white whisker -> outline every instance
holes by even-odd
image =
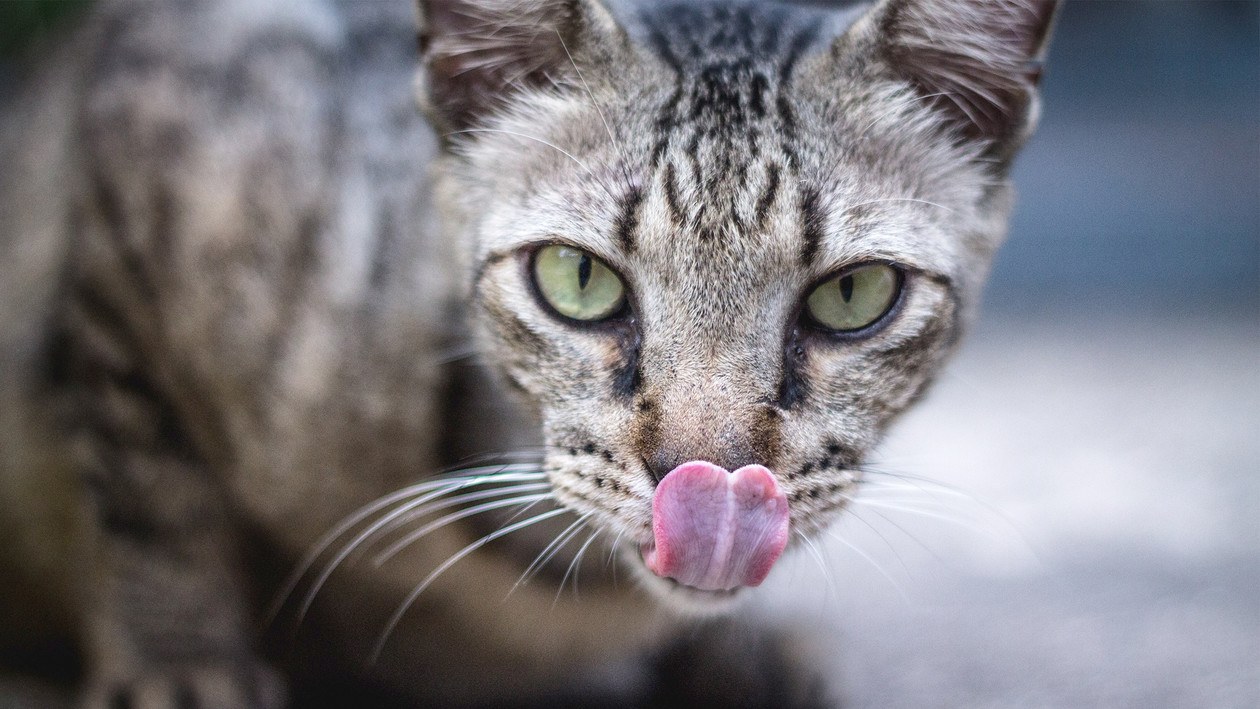
[[[457,467],[452,473],[464,473],[463,467],[471,465],[485,466],[492,462],[502,464],[502,461],[510,461],[529,460],[533,461],[532,466],[535,471],[541,468],[540,462],[545,452],[546,446],[535,446],[533,447],[524,447],[511,451],[479,454],[461,460],[457,463]],[[528,465],[520,463],[513,463],[510,465]]]
[[[848,511],[853,517],[861,522],[880,538],[893,554],[905,573],[909,576],[910,572],[908,567],[894,546],[881,531],[850,507]],[[894,520],[873,507],[870,512],[876,515],[910,539],[936,559],[943,562],[939,554],[933,550],[921,540]]]
[[[485,133],[509,135],[523,139],[533,141],[551,148],[560,153],[575,163],[588,175],[593,178],[595,182],[611,200],[615,201],[618,199],[589,166],[567,151],[544,139],[531,135],[503,129],[481,128],[468,128],[447,133],[448,136],[462,134]]]
[[[1022,530],[1006,513],[996,506],[964,491],[923,478],[917,481],[907,475],[908,482],[871,481],[871,486],[864,486],[871,494],[864,493],[859,500],[889,504],[900,504],[917,503],[921,506],[928,505],[927,509],[942,510],[956,509],[960,514],[964,511],[963,507],[948,504],[943,498],[956,502],[970,504],[1000,520],[1010,529],[1023,536]],[[895,493],[918,493],[914,498],[879,496],[880,492]],[[925,483],[931,487],[926,487],[921,483]]]
[[[576,63],[559,30],[557,30],[556,34],[564,50],[569,61],[577,75],[600,118],[605,128],[610,141],[619,155],[623,152],[598,102]]]
[[[612,567],[612,580],[614,588],[617,588],[618,581],[617,576],[617,570],[618,564],[616,563],[615,556],[619,548],[620,543],[625,532],[624,528],[617,534],[609,548],[609,553],[605,565],[606,568],[610,563]]]
[[[833,599],[838,599],[838,591],[835,585],[832,573],[823,556],[814,542],[810,537],[800,530],[796,530],[796,534],[806,546],[807,550],[814,559],[823,574],[828,593]]]
[[[548,499],[553,496],[549,493],[521,496],[489,502],[478,505],[446,515],[432,522],[405,536],[377,555],[373,560],[373,564],[378,567],[382,565],[403,549],[428,534],[448,524],[491,510]]]
[[[511,523],[524,514],[525,514],[536,505],[541,502],[545,501],[550,498],[543,498],[539,500],[536,500],[516,511],[503,522],[504,525]]]
[[[974,500],[973,496],[960,488],[926,476],[903,473],[880,469],[870,465],[863,465],[858,470],[867,475],[879,476],[892,479],[886,480],[863,478],[860,484],[867,485],[895,486],[900,483],[906,486],[929,492],[936,491],[946,492],[963,497]]]
[[[853,503],[872,508],[876,508],[905,513],[949,523],[974,532],[993,534],[992,530],[988,529],[972,520],[942,513],[934,509],[912,506],[905,504],[892,504],[879,501],[856,498]]]
[[[901,585],[879,564],[871,557],[855,545],[842,537],[833,530],[827,530],[827,534],[837,541],[846,546],[866,561],[890,583],[907,604],[911,601]]]
[[[597,528],[589,535],[587,540],[582,544],[574,558],[570,563],[559,585],[552,606],[553,610],[558,603],[564,588],[571,572],[573,574],[574,582],[574,597],[578,598],[578,571],[580,567],[581,560],[587,549],[602,530]]]
[[[547,489],[551,486],[545,481],[525,484],[506,486],[448,497],[415,508],[403,510],[404,514],[399,515],[373,532],[375,537],[382,537],[401,527],[427,515],[466,503],[523,492],[535,492]],[[369,547],[370,541],[361,548]],[[351,562],[356,557],[351,554]]]
[[[543,473],[500,473],[482,475],[450,477],[439,480],[426,481],[389,496],[394,502],[412,495],[420,495],[415,499],[404,503],[364,529],[327,563],[305,596],[297,614],[297,622],[301,622],[305,617],[319,591],[339,566],[362,544],[395,519],[413,509],[457,490],[489,483],[512,482],[519,480],[538,480],[546,477]],[[503,470],[514,466],[492,466],[485,468]]]
[[[459,346],[454,346],[439,352],[437,356],[437,364],[442,365],[449,364],[461,360],[470,358],[476,355],[480,352],[480,348],[474,344]]]
[[[440,575],[460,560],[487,543],[523,528],[567,512],[565,508],[557,508],[502,528],[471,543],[442,563],[414,589],[390,618],[372,651],[369,658],[369,665],[375,664],[384,648],[385,643],[407,610],[427,587]]]
[[[614,558],[622,538],[625,533],[625,530],[621,530],[617,534],[609,546],[609,552],[604,565],[607,566],[614,563]]]
[[[853,509],[853,505],[857,504],[860,499],[847,495],[841,495],[841,498],[845,500],[850,506],[846,508],[848,513],[872,531],[894,555],[900,565],[908,572],[909,571],[896,548],[886,536],[876,526],[872,524]],[[878,510],[872,510],[873,513],[879,514]]]
[[[550,543],[543,548],[510,589],[504,599],[505,602],[517,588],[529,582],[538,571],[549,562],[579,529],[589,517],[593,515],[593,512],[587,512],[579,517],[565,529],[560,532]]]
[[[983,504],[971,494],[944,485],[934,486],[926,486],[922,483],[931,483],[931,481],[897,481],[871,480],[862,480],[862,488],[874,492],[890,491],[907,492],[918,492],[928,496],[946,496],[959,499],[978,504]]]
[[[938,208],[950,213],[955,211],[944,205],[926,200],[913,198],[884,198],[865,201],[854,205],[847,206],[845,211],[851,211],[864,206],[881,203],[894,202],[907,202],[924,204]]]
[[[316,542],[286,579],[275,596],[266,614],[266,625],[273,622],[300,582],[318,559],[334,542],[373,514],[414,495],[450,486],[459,487],[459,482],[464,477],[443,477],[439,479],[431,479],[402,489],[384,496],[356,510]],[[537,465],[497,465],[463,469],[451,473],[477,473],[490,470],[537,470]],[[527,476],[546,477],[541,473],[513,473],[513,476]],[[469,479],[473,481],[482,479],[489,480],[491,476],[473,475]],[[310,603],[303,603],[304,610],[298,616],[299,623]]]
[[[553,149],[564,155],[588,173],[593,174],[588,166],[570,153],[550,142],[540,138],[526,134],[502,129],[478,128],[470,128],[451,132],[446,135],[452,135],[478,133],[486,133],[503,134],[537,142]]]

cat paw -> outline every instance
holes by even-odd
[[[120,676],[102,676],[89,681],[80,703],[80,709],[283,709],[287,704],[285,684],[277,672],[259,663],[177,666],[146,669]]]

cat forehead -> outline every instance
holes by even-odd
[[[674,105],[672,88],[648,86],[638,96],[599,103],[546,98],[545,119],[523,118],[500,125],[499,132],[481,143],[478,173],[493,180],[489,198],[474,210],[482,215],[479,244],[485,253],[547,240],[570,241],[618,265],[648,260],[670,269],[696,270],[696,264],[727,268],[743,261],[762,269],[824,270],[866,258],[900,259],[921,267],[948,267],[950,241],[942,231],[952,209],[936,201],[939,191],[921,184],[932,163],[958,165],[946,155],[934,159],[930,149],[903,145],[904,157],[887,145],[852,145],[839,118],[826,116],[827,126],[796,96],[784,97],[781,108],[745,118],[739,130],[710,130]],[[957,191],[970,182],[944,173],[933,180]],[[892,114],[882,117],[892,130],[900,121]],[[870,116],[852,118],[869,126]],[[788,111],[796,130],[780,114]],[[752,110],[745,94],[740,105]],[[752,91],[752,78],[741,85]]]
[[[950,240],[930,238],[949,208],[935,202],[920,177],[934,165],[964,165],[945,145],[921,142],[898,106],[923,114],[911,96],[820,96],[809,66],[820,59],[828,42],[851,18],[741,6],[679,6],[655,13],[638,32],[649,57],[640,65],[624,67],[617,93],[600,89],[524,97],[480,143],[479,174],[496,176],[506,209],[483,224],[482,251],[495,251],[547,239],[570,240],[616,263],[634,256],[695,271],[697,263],[726,267],[748,260],[760,268],[832,267],[864,258],[895,258],[946,271],[952,258]],[[975,181],[938,174],[933,181],[965,186]],[[906,144],[898,148],[879,139],[881,131]]]

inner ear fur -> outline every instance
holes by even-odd
[[[920,95],[940,112],[963,140],[986,142],[990,156],[1007,160],[1035,126],[1039,107],[1037,91],[1045,48],[1058,6],[1057,0],[886,0],[872,11],[877,55],[898,78],[908,81]]]
[[[417,95],[421,106],[440,132],[449,133],[476,127],[502,108],[514,95],[526,90],[552,88],[561,90],[594,77],[596,67],[605,66],[628,47],[628,37],[605,8],[595,0],[418,0],[419,42],[421,65],[417,80]]]

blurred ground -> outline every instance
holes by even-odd
[[[1079,316],[1045,313],[1034,321],[991,317],[980,327],[927,402],[901,422],[876,468],[917,477],[878,475],[825,548],[833,589],[810,554],[797,552],[793,568],[772,577],[769,611],[821,629],[852,707],[1137,708],[1253,708],[1260,705],[1260,447],[1260,316],[1173,317],[1165,315]]]

